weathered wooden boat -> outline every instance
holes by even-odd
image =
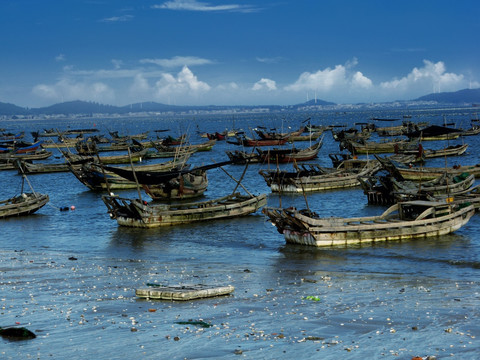
[[[226,133],[222,133],[216,132],[214,133],[206,133],[207,136],[206,137],[210,140],[225,140],[226,138]]]
[[[418,149],[418,141],[408,141],[399,139],[401,140],[378,142],[367,141],[359,142],[351,140],[345,140],[341,142],[340,146],[340,150],[346,149],[355,155],[358,154],[367,154],[390,153],[399,153],[408,150],[414,150]]]
[[[161,144],[165,146],[180,145],[185,144],[186,138],[186,134],[184,134],[180,136],[176,138],[175,138],[169,135],[169,136],[161,141]]]
[[[25,173],[26,174],[39,174],[43,173],[64,172],[69,172],[70,170],[69,166],[65,163],[34,163],[23,161],[17,161],[13,164],[17,170],[19,174]]]
[[[253,130],[257,133],[257,134],[261,140],[274,140],[289,139],[292,137],[299,136],[305,131],[305,127],[301,127],[300,129],[296,131],[280,133],[278,132],[274,129],[271,130],[273,131],[266,131],[266,129],[262,127],[258,127],[258,128]]]
[[[471,204],[473,205],[476,211],[480,211],[480,184],[473,187],[462,192],[456,193],[455,195],[447,194],[431,195],[427,194],[425,199],[432,201],[441,201],[451,203],[455,203],[463,206]]]
[[[445,173],[456,175],[460,175],[464,173],[468,173],[473,175],[477,178],[480,178],[480,164],[474,165],[468,165],[448,167],[412,167],[401,164],[394,161],[376,156],[377,159],[381,162],[383,167],[393,174],[398,174],[406,180],[420,181],[431,180],[437,178]]]
[[[444,148],[433,150],[435,149],[423,149],[422,144],[418,144],[418,149],[412,149],[402,150],[398,153],[407,154],[414,154],[422,157],[425,159],[441,157],[450,156],[458,156],[464,154],[468,148],[468,144],[464,144],[452,145]]]
[[[48,203],[49,199],[48,195],[35,192],[33,188],[27,178],[25,174],[22,174],[22,180],[21,191],[20,195],[15,196],[6,200],[0,201],[0,218],[3,218],[16,216],[20,216],[32,214],[41,208]],[[24,184],[26,180],[32,191],[28,193],[24,191]]]
[[[29,153],[19,153],[21,154],[13,153],[4,153],[0,154],[0,162],[14,161],[19,159],[27,161],[36,160],[44,160],[48,158],[54,154],[44,149],[40,149],[36,151]]]
[[[267,184],[271,189],[272,192],[290,193],[297,193],[321,191],[354,187],[361,185],[357,177],[367,175],[377,170],[379,166],[372,163],[367,164],[363,169],[333,169],[323,168],[315,164],[301,165],[296,165],[296,171],[291,172],[275,170],[260,170],[259,172],[264,178]]]
[[[305,141],[315,141],[321,136],[323,132],[322,131],[319,131],[315,132],[310,132],[309,134],[305,135],[292,135],[288,137],[288,142]]]
[[[317,157],[318,153],[321,148],[323,144],[323,138],[319,142],[307,148],[303,149],[298,149],[294,147],[285,149],[271,149],[265,150],[257,149],[261,162],[268,163],[292,163],[295,161],[306,161],[311,160]]]
[[[352,244],[431,237],[445,235],[457,230],[466,224],[475,212],[473,205],[462,205],[441,202],[423,201],[409,201],[395,204],[390,207],[382,214],[377,216],[346,218],[334,217],[322,218],[312,211],[266,207],[262,211],[277,228],[278,232],[283,234],[287,243],[315,246],[319,247],[326,246],[343,246]]]
[[[121,198],[117,196],[102,196],[102,199],[106,205],[111,218],[116,220],[119,225],[123,226],[147,228],[165,226],[171,226],[193,222],[214,220],[244,216],[255,212],[267,204],[267,198],[265,194],[254,196],[243,195],[236,193],[231,195],[216,199],[201,202],[177,204],[154,204],[136,199],[131,199]]]
[[[14,142],[10,144],[4,143],[6,144],[0,144],[0,153],[9,154],[19,154],[34,153],[41,148],[43,141],[38,141],[34,143],[20,142]]]
[[[95,191],[114,190],[132,189],[137,188],[137,184],[134,179],[127,179],[113,171],[126,171],[126,169],[117,167],[109,167],[92,162],[88,162],[80,166],[72,165],[70,162],[68,165],[71,172],[76,176],[79,181],[90,189]],[[179,159],[164,163],[141,165],[135,165],[134,169],[140,173],[143,171],[151,173],[163,173],[173,171],[178,171],[186,167],[184,159]]]
[[[142,161],[144,157],[147,153],[148,149],[144,149],[140,151],[128,154],[120,155],[100,156],[96,157],[85,155],[74,154],[70,152],[62,151],[62,153],[68,161],[72,163],[79,162],[86,162],[88,161],[99,162],[103,164],[127,164],[132,162],[136,163]]]
[[[412,139],[419,139],[423,141],[449,140],[458,138],[461,134],[462,130],[442,126],[432,125],[423,129],[422,129],[407,133],[406,136]]]
[[[55,137],[67,135],[75,135],[91,133],[99,132],[100,131],[96,128],[90,128],[86,129],[68,129],[63,131],[59,131],[55,129],[46,129],[42,132],[39,131],[31,133],[34,138],[39,137]]]
[[[203,195],[206,190],[207,190],[208,184],[207,174],[205,170],[194,170],[181,174],[166,181],[150,184],[141,184],[146,194],[154,200],[158,200],[185,199],[198,197]]]
[[[10,217],[15,216],[20,216],[32,214],[47,204],[49,200],[49,196],[45,194],[34,193],[27,193],[23,192],[19,195],[6,200],[0,201],[0,218]]]
[[[334,127],[330,127],[330,130],[335,141],[340,142],[344,140],[350,140],[357,141],[366,140],[371,137],[372,132],[370,131],[359,131],[359,130],[355,128],[345,129],[345,128],[339,131],[334,131]]]
[[[235,151],[226,151],[226,153],[230,160],[236,164],[243,165],[244,165],[248,162],[249,163],[257,163],[261,162],[261,160],[259,154],[254,152],[248,152],[237,150],[233,150]]]
[[[288,138],[276,139],[253,139],[246,136],[237,136],[235,141],[231,141],[227,140],[227,142],[232,144],[246,146],[244,147],[249,147],[270,146],[283,145],[287,143]]]
[[[466,173],[456,176],[449,174],[444,174],[435,179],[419,183],[414,182],[407,180],[399,180],[390,175],[383,176],[378,174],[373,176],[366,176],[358,178],[367,197],[369,204],[392,204],[396,202],[410,200],[425,199],[429,196],[448,195],[453,196],[468,190],[474,184],[475,180],[474,176]]]

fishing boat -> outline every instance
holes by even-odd
[[[85,162],[89,160],[99,162],[103,164],[127,164],[132,162],[136,163],[141,161],[147,153],[149,149],[144,149],[139,151],[128,154],[120,155],[100,156],[96,157],[84,155],[74,154],[66,151],[62,151],[62,153],[68,161],[73,163],[78,162]]]
[[[299,165],[295,165],[295,171],[291,172],[276,170],[260,170],[259,172],[264,178],[267,184],[271,189],[272,192],[288,193],[297,193],[321,191],[354,187],[361,185],[358,179],[359,176],[365,176],[379,169],[378,165],[372,162],[360,169],[331,169],[321,167],[315,164]]]
[[[25,175],[26,174],[22,174],[22,182],[21,191],[20,195],[17,195],[8,199],[0,201],[0,218],[4,218],[8,217],[29,215],[34,213],[45,205],[49,202],[49,196],[45,194],[36,193],[33,188]],[[24,186],[25,180],[28,184],[32,192],[24,192]]]
[[[345,140],[341,142],[340,146],[340,150],[346,149],[353,154],[364,154],[387,153],[399,153],[408,150],[414,150],[418,149],[418,141],[408,141],[399,139],[401,140],[386,141],[380,142],[364,141],[360,142],[351,140]]]
[[[321,148],[323,144],[323,138],[319,142],[307,148],[303,149],[298,149],[294,147],[285,149],[271,149],[265,150],[257,149],[261,162],[268,163],[292,163],[295,161],[306,161],[311,160],[317,157],[318,153]]]
[[[406,135],[411,139],[419,139],[423,141],[449,140],[457,139],[462,133],[462,130],[442,126],[432,125],[423,129],[422,129],[407,133]]]
[[[39,174],[43,173],[64,172],[69,172],[70,170],[69,166],[65,163],[33,163],[25,161],[15,161],[14,165],[20,175],[21,173],[30,174]]]
[[[404,154],[414,154],[422,157],[425,159],[442,157],[449,156],[458,156],[464,154],[468,148],[468,144],[462,144],[452,145],[444,148],[436,149],[423,149],[422,144],[418,144],[418,149],[412,149],[400,150],[399,153]]]
[[[257,196],[236,193],[216,199],[200,202],[176,204],[158,204],[150,203],[136,199],[128,199],[115,196],[102,196],[102,199],[106,205],[111,218],[117,221],[120,226],[147,228],[166,226],[171,226],[195,222],[230,218],[244,216],[255,212],[267,204],[267,196],[263,194]]]
[[[6,162],[15,161],[19,159],[27,161],[36,160],[44,160],[48,158],[54,154],[44,149],[39,149],[33,152],[21,153],[0,153],[0,162]]]
[[[176,199],[183,199],[201,196],[206,191],[208,184],[206,170],[220,167],[224,165],[229,165],[233,161],[224,161],[226,162],[217,163],[196,167],[191,169],[187,168],[179,169],[163,172],[142,171],[137,169],[132,170],[127,168],[111,167],[105,165],[104,169],[131,182],[138,183],[151,198],[155,200]]]
[[[107,166],[92,162],[87,162],[80,166],[77,166],[70,163],[68,165],[70,170],[80,182],[86,186],[91,190],[97,191],[133,189],[138,188],[134,178],[128,179],[116,173],[123,171],[131,172],[132,171],[125,168]],[[163,163],[144,165],[135,165],[134,170],[141,174],[142,172],[147,172],[152,174],[159,173],[164,174],[173,171],[178,171],[181,169],[185,169],[185,159],[176,159],[176,160]]]
[[[477,178],[480,178],[480,164],[472,165],[456,165],[452,167],[414,167],[406,166],[390,159],[383,158],[376,156],[377,159],[381,162],[383,167],[393,174],[398,174],[406,180],[420,181],[431,180],[437,178],[445,173],[456,175],[460,175],[464,173],[468,173],[473,175]]]
[[[237,145],[241,145],[247,147],[271,146],[282,145],[286,144],[288,140],[288,138],[274,139],[253,139],[249,137],[245,136],[239,137],[241,136],[237,136],[237,140],[235,141],[231,141],[227,140],[228,143]]]
[[[455,176],[446,173],[435,179],[419,183],[406,180],[395,179],[392,175],[379,175],[360,177],[359,180],[368,200],[368,204],[391,204],[401,201],[421,199],[426,199],[430,196],[446,195],[451,196],[464,192],[471,188],[475,181],[474,176],[467,173]]]
[[[473,205],[461,205],[443,202],[423,201],[408,201],[394,204],[379,216],[359,217],[348,218],[334,217],[321,218],[315,213],[309,210],[298,210],[294,208],[285,209],[269,207],[265,207],[262,211],[277,228],[278,232],[284,235],[286,242],[290,243],[320,247],[331,246],[342,246],[362,243],[421,238],[445,235],[457,230],[466,224],[475,212]]]

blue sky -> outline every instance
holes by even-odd
[[[45,106],[64,101],[81,100],[117,105],[148,101],[180,105],[227,105],[296,104],[315,98],[338,103],[377,102],[414,98],[430,93],[480,87],[480,2],[473,0],[287,0],[280,1],[248,0],[167,0],[0,0],[0,101],[28,107]]]

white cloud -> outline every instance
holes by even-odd
[[[353,76],[352,81],[352,85],[358,87],[362,88],[367,89],[371,88],[373,85],[372,81],[368,78],[364,76],[361,72],[357,71]]]
[[[166,68],[170,68],[184,66],[205,65],[214,63],[213,61],[193,56],[176,56],[170,59],[141,59],[140,62],[142,64],[155,64]]]
[[[253,6],[233,4],[227,5],[212,5],[208,3],[194,0],[174,0],[172,1],[167,1],[160,5],[153,5],[152,8],[157,9],[180,10],[196,11],[205,12],[219,12],[223,11],[238,12],[252,12],[256,10]]]
[[[156,81],[152,89],[156,99],[159,100],[164,100],[168,98],[172,95],[178,96],[181,95],[185,97],[192,96],[200,96],[207,92],[211,89],[210,85],[198,79],[187,66],[184,66],[182,70],[175,76],[168,73],[163,73],[158,81]],[[145,82],[141,82],[142,78],[136,78],[137,87],[141,86],[145,87]]]
[[[129,21],[134,17],[131,15],[125,15],[121,16],[116,16],[108,18],[101,19],[100,21],[103,22],[111,23],[116,22],[124,22]]]
[[[272,80],[264,78],[261,79],[261,80],[257,82],[253,85],[252,90],[256,91],[265,89],[269,91],[272,91],[277,89],[276,82]]]
[[[263,58],[257,57],[256,59],[257,61],[262,63],[273,64],[281,62],[283,59],[283,58],[279,56],[277,57],[267,58]]]
[[[66,59],[65,55],[63,54],[59,54],[59,55],[55,57],[55,61],[60,62],[65,61]]]
[[[381,88],[387,91],[402,94],[412,93],[419,94],[424,94],[432,92],[449,91],[454,91],[464,87],[468,87],[468,83],[462,74],[448,73],[447,74],[445,64],[441,61],[434,63],[428,60],[424,60],[424,66],[420,68],[415,67],[408,75],[399,79],[394,79],[380,84]]]
[[[314,73],[306,72],[302,73],[296,82],[285,87],[285,90],[290,91],[304,91],[309,90],[328,91],[336,87],[342,87],[346,85],[348,81],[346,78],[346,68],[342,65],[336,65],[334,69],[328,68],[324,70],[319,70]]]
[[[34,94],[42,98],[57,101],[83,100],[110,103],[115,99],[114,92],[108,85],[100,82],[89,83],[79,82],[74,82],[67,79],[63,79],[52,85],[41,84],[34,87],[32,91]]]
[[[122,67],[123,63],[123,61],[122,60],[112,59],[111,61],[114,67],[114,69],[118,70],[119,69]]]

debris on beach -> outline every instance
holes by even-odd
[[[12,340],[25,340],[32,339],[36,338],[36,336],[33,332],[29,330],[24,327],[16,328],[18,327],[1,328],[0,326],[0,336]]]
[[[208,328],[213,326],[213,325],[202,320],[195,321],[193,320],[190,320],[186,321],[182,321],[176,322],[176,324],[185,325],[192,325],[199,326],[203,328]]]
[[[230,285],[224,286],[211,286],[200,284],[196,284],[194,285],[161,286],[157,286],[150,288],[136,289],[136,296],[141,298],[169,300],[181,300],[183,301],[195,299],[212,297],[231,294],[234,290],[234,287]]]

